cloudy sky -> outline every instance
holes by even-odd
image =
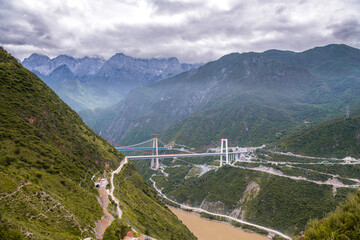
[[[0,45],[21,60],[33,53],[45,54],[52,57],[62,54],[71,55],[75,57],[96,56],[108,58],[118,51],[130,56],[143,58],[176,56],[183,62],[204,62],[216,59],[231,52],[263,51],[269,49],[277,49],[299,51],[332,43],[343,43],[360,48],[360,0],[354,0],[190,0],[52,0],[0,0]]]

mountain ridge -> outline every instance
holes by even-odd
[[[103,136],[113,141],[117,141],[123,144],[129,144],[146,140],[151,133],[161,133],[166,141],[179,140],[181,144],[188,144],[184,141],[192,138],[191,133],[198,132],[197,136],[208,140],[190,143],[190,147],[211,143],[210,139],[214,139],[225,134],[239,144],[256,145],[274,141],[299,127],[304,127],[306,122],[310,122],[314,124],[336,117],[340,109],[347,105],[356,105],[359,76],[360,57],[359,50],[343,45],[330,45],[299,53],[267,51],[263,53],[231,53],[200,67],[144,87],[132,90],[125,99],[118,103],[113,109],[118,109],[111,113],[113,121],[108,119],[106,125],[99,124],[91,127]],[[247,118],[244,112],[228,122],[226,115],[243,104],[252,106]],[[191,119],[204,117],[208,120],[203,121],[209,123],[213,122],[218,126],[224,126],[216,130],[201,126]],[[311,60],[319,65],[308,68],[305,63],[320,53],[319,60]],[[328,49],[334,53],[328,54],[334,58],[325,57],[320,54]],[[96,113],[80,113],[85,117],[95,117]],[[182,130],[178,127],[187,123],[189,131]],[[241,130],[245,124],[249,126],[246,134]],[[226,130],[226,121],[235,127]],[[217,111],[217,116],[211,113],[216,110],[212,107],[221,106]],[[279,120],[271,119],[265,116],[274,116]],[[277,116],[271,112],[282,113]],[[280,122],[286,123],[282,128]],[[328,59],[324,63],[321,59]],[[331,70],[331,75],[327,74]]]
[[[78,110],[90,109],[100,107],[111,106],[121,99],[131,90],[136,87],[147,85],[201,65],[202,64],[194,64],[180,63],[177,58],[173,57],[169,58],[153,58],[149,59],[133,58],[122,53],[117,53],[108,59],[83,57],[77,59],[73,57],[65,55],[60,55],[51,59],[45,55],[33,54],[29,57],[24,59],[22,65],[35,73],[66,101],[73,109]],[[67,72],[63,73],[58,69],[65,65],[72,75]],[[68,87],[63,87],[64,82],[67,82]]]

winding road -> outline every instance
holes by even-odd
[[[125,164],[128,163],[128,159],[125,157],[121,162],[119,167],[115,170],[111,172],[110,185],[111,183],[110,191],[106,189],[106,182],[102,184],[100,184],[99,191],[100,199],[99,197],[99,202],[103,210],[104,214],[95,224],[94,233],[96,239],[102,239],[104,234],[106,230],[111,224],[114,219],[114,218],[107,209],[109,204],[109,200],[108,195],[110,195],[112,199],[116,204],[116,212],[120,220],[122,216],[122,212],[119,206],[119,200],[115,197],[113,193],[114,191],[114,182],[113,184],[114,175],[119,173]]]
[[[122,216],[122,212],[119,206],[119,200],[115,197],[113,193],[114,191],[114,185],[113,178],[114,180],[114,175],[119,173],[123,167],[124,165],[128,163],[128,159],[125,157],[120,164],[120,166],[115,170],[111,173],[110,184],[111,186],[109,195],[111,196],[112,200],[116,203],[117,207],[117,211],[118,217],[120,220]]]

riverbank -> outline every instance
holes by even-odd
[[[230,220],[243,224],[250,226],[269,232],[270,234],[282,236],[280,237],[291,240],[292,238],[276,230],[266,227],[235,218],[227,215],[210,212],[206,210],[200,208],[194,207],[192,207],[178,203],[170,199],[164,194],[162,192],[156,185],[156,183],[150,176],[150,180],[153,184],[154,189],[158,192],[159,195],[168,201],[177,205],[181,208],[186,209],[193,211],[199,212],[200,213],[204,213],[219,217],[223,217]]]
[[[246,232],[231,226],[225,223],[208,220],[202,218],[197,214],[184,211],[172,207],[168,207],[189,229],[199,240],[215,240],[230,239],[253,240],[268,240],[268,238],[255,233]]]

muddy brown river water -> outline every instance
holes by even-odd
[[[236,240],[234,239],[245,240],[269,240],[265,237],[254,233],[249,233],[235,228],[227,224],[219,222],[215,222],[208,220],[202,218],[195,214],[169,207],[172,212],[180,219],[199,240],[224,240],[229,239]]]

